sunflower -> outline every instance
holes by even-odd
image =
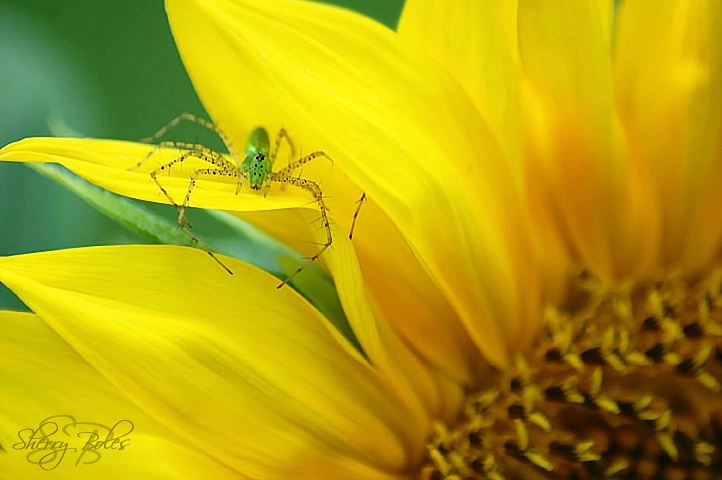
[[[13,433],[57,411],[106,421],[133,418],[136,438],[128,449],[104,455],[118,476],[141,472],[144,478],[406,478],[718,478],[722,467],[722,268],[719,263],[722,215],[716,193],[722,166],[722,4],[713,1],[533,2],[444,3],[406,1],[397,34],[349,11],[304,1],[167,0],[166,7],[178,48],[199,95],[213,119],[237,146],[254,125],[288,129],[304,145],[322,145],[336,163],[322,185],[333,216],[333,246],[323,257],[360,347],[356,349],[291,288],[277,289],[274,277],[236,260],[222,258],[237,275],[229,276],[199,251],[175,246],[99,247],[19,256],[0,259],[0,278],[33,309],[34,314],[3,313],[3,391],[0,468],[27,476],[30,469]],[[147,146],[106,140],[26,139],[1,149],[0,160],[59,162],[97,184],[125,195],[158,201],[158,189],[146,174],[124,169],[147,151]],[[238,212],[297,248],[307,248],[308,238],[289,226],[304,208],[309,216],[309,196],[291,190],[261,198],[209,180],[193,194],[194,205]],[[344,234],[360,191],[368,195],[352,245]],[[165,187],[175,199],[184,195],[188,176],[172,172]],[[312,165],[303,174],[317,179],[323,166]]]

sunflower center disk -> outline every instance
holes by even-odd
[[[722,270],[717,270],[702,280],[690,284],[674,278],[620,292],[601,289],[593,277],[586,275],[579,303],[572,309],[547,309],[546,329],[528,353],[518,357],[507,371],[498,373],[491,387],[469,395],[463,416],[456,425],[437,424],[428,443],[429,456],[421,477],[427,479],[523,479],[546,478],[722,479]]]

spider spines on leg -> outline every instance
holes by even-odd
[[[292,159],[296,159],[296,146],[284,128],[278,131],[272,148],[270,148],[269,136],[265,128],[259,126],[249,134],[244,157],[240,158],[219,128],[210,122],[191,114],[180,114],[146,141],[157,140],[183,121],[193,122],[217,133],[228,149],[232,162],[225,156],[201,144],[176,141],[163,141],[153,147],[151,151],[132,168],[139,168],[160,149],[173,147],[180,149],[181,154],[151,171],[150,176],[168,201],[178,212],[177,225],[190,239],[191,244],[200,247],[229,274],[234,273],[190,231],[192,227],[186,216],[186,209],[190,207],[191,200],[200,179],[224,177],[237,180],[234,194],[238,195],[246,182],[251,189],[266,197],[273,182],[282,184],[282,189],[287,184],[306,190],[312,195],[320,214],[314,221],[319,222],[325,233],[326,242],[318,242],[319,250],[295,269],[292,274],[278,286],[279,288],[290,282],[310,264],[318,260],[333,243],[333,236],[329,211],[321,186],[316,181],[303,177],[303,166],[318,158],[324,157],[333,164],[333,159],[321,151],[316,151],[290,162],[286,167],[273,172],[273,164],[282,149],[281,145],[285,141],[288,145]],[[189,182],[181,203],[177,203],[159,180],[160,173],[166,171],[171,175],[171,170],[178,165],[182,165],[189,158],[196,158],[210,166],[194,170],[189,176]]]
[[[164,135],[170,130],[180,124],[183,120],[190,121],[201,124],[201,122],[197,120],[203,120],[190,113],[181,113],[157,131],[153,135],[144,138],[139,141],[142,143],[150,143],[156,141]]]
[[[171,120],[170,122],[160,129],[153,135],[140,140],[141,143],[150,143],[156,141],[173,128],[174,128],[184,121],[192,122],[205,128],[215,133],[221,140],[228,150],[232,157],[237,161],[239,160],[235,154],[230,141],[227,136],[219,126],[199,116],[186,112],[180,114]]]
[[[202,250],[206,253],[220,266],[229,274],[233,276],[233,271],[220,260],[205,244],[189,230],[193,227],[188,220],[181,213],[177,222],[177,226],[189,239],[191,245]]]
[[[162,185],[157,178],[154,171],[152,174],[151,172],[151,177],[167,200],[168,200],[170,204],[177,208],[178,208],[178,206],[170,195],[167,191]]]
[[[331,162],[332,166],[334,162],[332,158],[328,156],[325,152],[321,151],[315,151],[290,164],[277,172],[274,173],[280,177],[284,177],[288,176],[299,168],[317,158],[323,157],[327,159]]]
[[[302,178],[288,177],[286,179],[287,183],[307,190],[314,197],[320,212],[320,220],[323,228],[326,234],[326,241],[322,248],[314,255],[300,266],[277,288],[279,288],[288,283],[300,273],[309,265],[316,261],[329,247],[333,243],[333,239],[330,224],[330,220],[328,214],[328,210],[325,204],[322,191],[318,183],[312,180]]]
[[[290,283],[296,276],[305,270],[307,266],[318,260],[321,256],[331,245],[330,243],[325,243],[321,250],[312,256],[307,258],[305,262],[300,266],[280,284],[275,288],[280,289],[285,285]]]
[[[237,167],[227,160],[219,153],[203,145],[183,142],[163,142],[155,146],[151,153],[142,160],[139,165],[148,159],[159,148],[172,146],[186,149],[177,157],[168,162],[161,165],[150,172],[150,176],[170,205],[174,206],[178,212],[176,223],[177,227],[188,237],[191,245],[204,251],[229,274],[233,275],[232,270],[228,267],[191,232],[192,225],[188,220],[185,213],[190,204],[190,199],[199,178],[206,176],[234,178],[238,177]],[[191,157],[198,159],[213,167],[194,170],[191,174],[189,182],[183,201],[179,206],[158,178],[160,173],[167,170],[169,176],[173,168]]]
[[[289,146],[290,152],[290,158],[295,158],[296,154],[296,149],[295,145],[288,134],[285,128],[281,127],[276,136],[273,150],[269,154],[272,164],[275,163],[278,153],[280,149],[281,142],[284,138]]]

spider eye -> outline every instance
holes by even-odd
[[[263,153],[258,153],[256,156],[256,160],[263,160],[265,157]]]

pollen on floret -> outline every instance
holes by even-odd
[[[699,281],[668,278],[616,292],[605,288],[586,272],[579,280],[583,292],[574,308],[548,308],[544,333],[528,352],[515,358],[511,367],[495,375],[494,386],[468,395],[462,418],[455,425],[437,424],[427,442],[428,456],[421,475],[426,479],[490,479],[565,478],[586,479],[609,478],[630,479],[677,478],[722,479],[722,269],[717,269]]]

